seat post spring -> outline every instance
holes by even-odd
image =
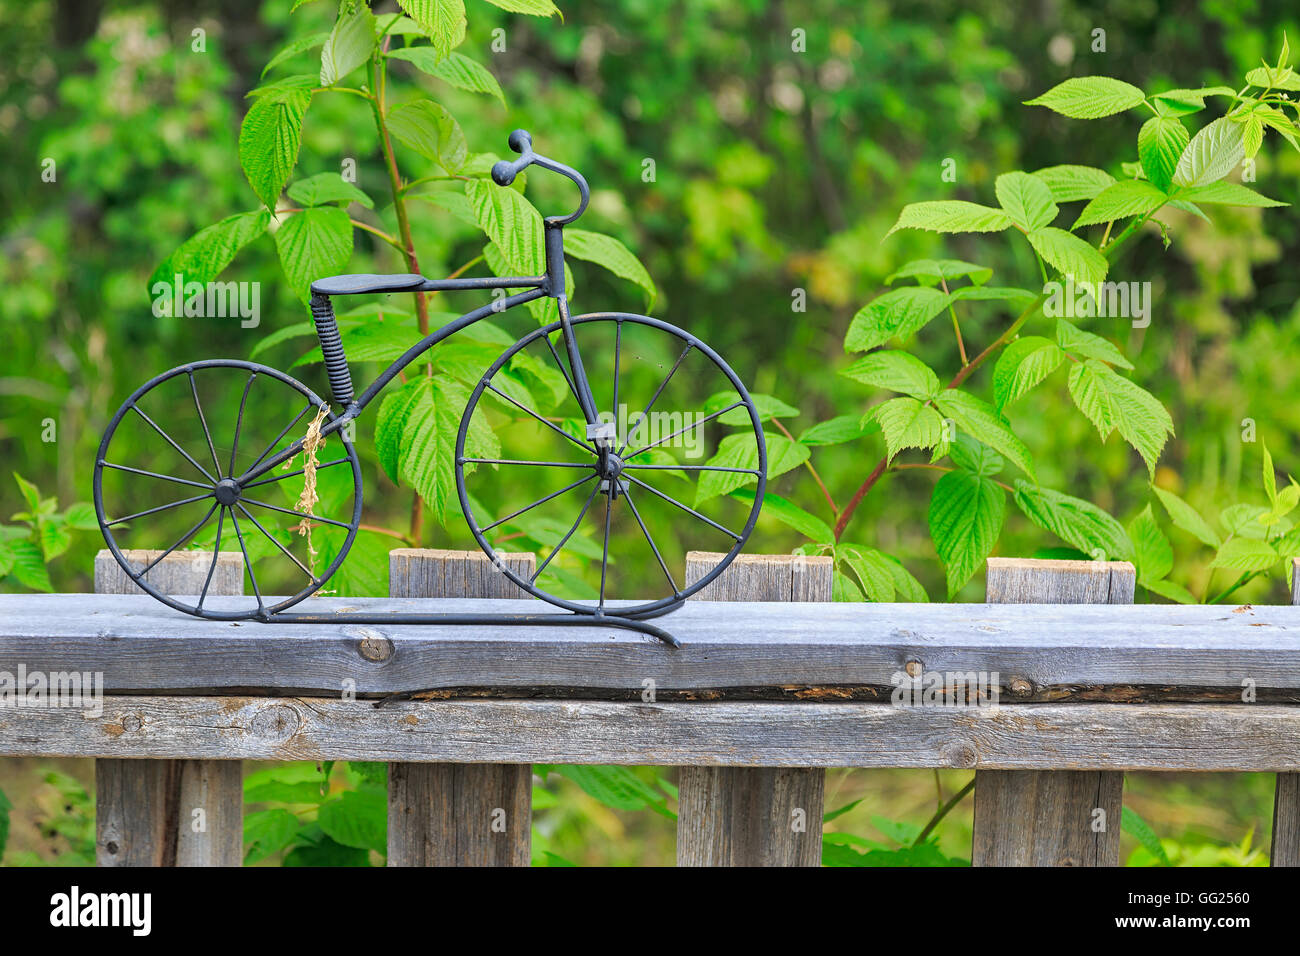
[[[311,300],[310,307],[321,348],[333,398],[336,403],[346,406],[354,400],[354,390],[330,296],[313,294]]]

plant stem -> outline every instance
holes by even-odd
[[[834,516],[838,516],[839,511],[826,485],[809,458],[803,463],[813,477],[824,496]],[[784,436],[794,443],[794,437],[777,418],[773,418],[772,422]]]
[[[1237,581],[1221,592],[1213,598],[1206,602],[1208,604],[1216,604],[1255,578],[1262,572],[1256,571],[1252,572],[1243,572]]]
[[[351,219],[350,221],[353,227],[369,232],[383,240],[395,248],[400,252],[404,252],[403,248],[396,238],[378,229],[356,219]]]
[[[942,806],[934,814],[914,841],[912,847],[920,846],[944,817],[974,789],[976,779],[973,777],[968,783]]]
[[[958,319],[955,312],[955,309],[950,301],[948,305],[948,310],[951,317],[958,347],[961,361],[963,367],[969,364]],[[950,295],[950,293],[945,280],[941,278],[940,283],[945,295]]]

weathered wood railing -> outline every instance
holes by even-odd
[[[529,860],[531,763],[653,764],[680,767],[679,865],[815,864],[819,857],[825,767],[964,767],[976,770],[974,864],[1117,864],[1123,770],[1265,771],[1278,773],[1272,846],[1274,865],[1300,864],[1300,607],[1130,605],[1134,572],[1127,564],[990,560],[987,605],[831,604],[828,559],[756,556],[741,559],[698,600],[663,620],[685,644],[677,651],[625,631],[330,624],[308,627],[206,622],[177,614],[139,594],[0,596],[0,671],[103,673],[103,713],[60,707],[0,708],[0,755],[96,757],[98,859],[102,865],[239,864],[242,849],[240,759],[390,761],[389,864],[522,865]],[[442,598],[446,609],[520,608],[506,581],[477,554],[400,550],[392,554],[392,599],[312,599],[315,609],[407,610],[419,599]],[[933,675],[961,682],[989,681],[996,701],[891,700],[899,683],[928,687]],[[100,562],[95,579],[100,592],[127,590],[111,564]],[[188,556],[162,571],[183,576]]]

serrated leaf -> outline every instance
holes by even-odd
[[[982,476],[991,477],[1001,472],[1004,466],[1004,459],[997,453],[969,435],[963,433],[957,435],[956,440],[950,444],[949,453],[953,463],[958,468]]]
[[[1050,190],[1042,180],[1028,173],[1017,171],[998,176],[995,183],[995,191],[1000,205],[1015,225],[1027,233],[1051,224],[1060,210],[1053,200]]]
[[[1093,198],[1115,182],[1114,178],[1103,170],[1092,167],[1066,164],[1039,169],[1032,174],[1046,183],[1053,199],[1057,203],[1089,199]]]
[[[1073,355],[1095,359],[1130,370],[1134,367],[1122,354],[1114,344],[1102,337],[1080,329],[1063,318],[1058,318],[1056,328],[1057,342],[1063,350]]]
[[[278,853],[290,844],[298,833],[301,826],[296,816],[283,807],[245,813],[243,821],[243,840],[245,848],[245,864],[254,863]]]
[[[1246,80],[1251,86],[1289,91],[1295,91],[1300,90],[1300,78],[1292,68],[1283,66],[1277,68],[1264,66],[1250,70],[1246,75]]]
[[[801,413],[798,409],[773,396],[761,393],[751,393],[750,398],[761,422],[783,417],[796,417]],[[733,390],[725,390],[713,394],[706,399],[700,410],[707,415],[740,402],[740,395]],[[720,423],[732,426],[747,426],[752,424],[748,410],[742,407],[730,410],[717,418]]]
[[[504,10],[515,13],[543,17],[549,17],[553,15],[559,15],[559,11],[551,0],[486,0],[490,3]]]
[[[565,254],[598,264],[618,276],[632,282],[642,289],[646,296],[646,310],[651,310],[656,296],[656,288],[649,274],[639,260],[622,242],[608,235],[572,228],[564,230]]]
[[[1272,457],[1265,443],[1261,443],[1262,451],[1262,463],[1261,467],[1263,487],[1271,504],[1277,505],[1276,476]]]
[[[346,211],[336,206],[319,206],[308,208],[289,217],[275,232],[274,239],[282,266],[294,294],[305,302],[309,299],[310,285],[315,280],[344,273],[353,249],[353,229]]]
[[[1087,76],[1067,79],[1036,98],[1026,101],[1024,105],[1037,105],[1046,107],[1062,115],[1078,119],[1096,119],[1122,112],[1140,105],[1145,98],[1143,92],[1135,86],[1113,78],[1101,76]]]
[[[1115,430],[1140,453],[1153,477],[1157,459],[1167,440],[1174,432],[1172,418],[1158,399],[1132,381],[1121,376],[1108,366],[1094,358],[1072,366],[1068,379],[1070,392],[1075,404],[1095,425],[1104,441]]]
[[[467,403],[469,391],[461,382],[442,376],[433,377],[421,376],[421,387],[409,410],[401,440],[401,461],[400,472],[403,482],[417,491],[439,523],[446,527],[450,518],[460,516],[454,477],[454,453],[460,417]],[[465,451],[468,457],[494,458],[499,456],[500,442],[487,424],[480,407],[472,420]]]
[[[511,269],[519,276],[539,276],[544,269],[543,228],[541,216],[528,200],[514,190],[499,186],[489,180],[475,179],[465,183],[465,190],[479,225],[503,255]]]
[[[937,289],[921,286],[910,286],[889,291],[873,300],[857,312],[846,335],[845,351],[864,351],[883,344],[896,336],[905,340],[946,309],[951,299]]]
[[[316,47],[322,46],[330,36],[330,32],[322,32],[297,39],[288,44],[281,50],[266,64],[261,73],[262,78],[276,66],[289,59]]]
[[[317,814],[317,823],[327,836],[342,846],[375,851],[381,854],[387,853],[387,794],[374,790],[346,790],[338,797],[322,803]]]
[[[883,350],[870,353],[843,370],[840,374],[864,384],[886,389],[924,400],[932,398],[940,391],[941,385],[935,373],[919,359],[909,353],[897,350]]]
[[[439,56],[445,56],[464,41],[466,26],[464,0],[398,0],[398,4],[430,39]]]
[[[991,279],[993,269],[960,260],[946,259],[920,259],[910,261],[886,278],[885,284],[892,285],[897,278],[916,278],[921,285],[936,285],[941,281],[949,283],[967,276],[976,287]]]
[[[476,61],[458,52],[453,51],[444,57],[440,57],[436,51],[428,47],[416,46],[390,51],[388,58],[408,61],[425,73],[441,80],[456,88],[471,92],[488,94],[494,97],[504,106],[505,98],[498,82],[490,71]]]
[[[859,581],[866,596],[870,601],[878,603],[888,603],[893,601],[895,596],[894,576],[884,555],[876,549],[854,544],[842,544],[835,547],[835,556],[848,564]]]
[[[240,164],[253,190],[268,209],[274,211],[276,202],[296,163],[300,145],[302,121],[313,96],[309,87],[283,86],[263,93],[254,99],[241,125],[238,146]]]
[[[321,59],[320,80],[322,86],[332,86],[368,60],[376,44],[375,19],[366,3],[358,3],[350,11],[341,13],[323,46]]]
[[[1199,512],[1174,493],[1153,485],[1152,489],[1162,504],[1174,525],[1191,534],[1207,545],[1217,548],[1221,545],[1221,538],[1205,521]]]
[[[422,100],[395,108],[387,116],[388,131],[398,140],[439,165],[449,173],[458,173],[466,161],[468,150],[464,134],[455,118],[441,105],[429,100]]]
[[[901,229],[917,229],[942,233],[987,232],[1001,231],[1011,226],[1011,219],[1000,210],[974,203],[957,200],[943,200],[907,204],[902,210],[897,220],[886,236]]]
[[[719,467],[758,470],[758,450],[752,434],[736,433],[724,437],[719,443],[717,451],[705,464]],[[742,487],[756,482],[756,476],[732,472],[703,471],[700,475],[696,486],[695,507],[714,497],[729,494]],[[769,444],[768,449],[770,468],[772,449]]]
[[[1190,135],[1184,125],[1176,117],[1158,116],[1147,121],[1140,129],[1138,139],[1139,159],[1147,178],[1154,187],[1163,192],[1168,190],[1179,160],[1190,140]]]
[[[1170,543],[1156,521],[1151,505],[1149,504],[1130,523],[1128,530],[1134,549],[1134,560],[1137,570],[1138,583],[1147,586],[1168,576],[1173,566],[1173,551]]]
[[[1038,298],[1038,294],[1024,289],[1014,287],[964,286],[951,291],[950,301],[990,301],[997,300],[1010,302],[1015,308],[1025,308]]]
[[[765,492],[762,507],[762,514],[775,518],[816,543],[834,543],[834,532],[822,519],[806,511],[785,498],[770,492]],[[748,489],[740,489],[731,493],[731,497],[747,502],[753,502],[754,492]]]
[[[1037,253],[1063,276],[1073,276],[1075,280],[1096,283],[1103,281],[1108,270],[1108,261],[1093,246],[1076,236],[1058,228],[1049,226],[1029,233],[1027,237]]]
[[[53,590],[40,548],[35,542],[27,539],[18,539],[7,542],[8,560],[10,567],[9,574],[25,587],[49,593]]]
[[[1022,336],[1006,347],[995,365],[993,380],[996,408],[1001,409],[1017,400],[1048,377],[1065,359],[1064,352],[1051,340],[1037,336]]]
[[[800,435],[798,440],[802,443],[813,447],[840,444],[856,440],[874,430],[878,430],[878,426],[872,429],[863,429],[861,423],[861,415],[842,415],[811,426]]]
[[[1242,125],[1226,117],[1221,117],[1209,123],[1193,136],[1179,159],[1172,181],[1175,186],[1202,186],[1221,180],[1243,160],[1245,152]]]
[[[1244,572],[1255,572],[1266,571],[1278,563],[1282,556],[1266,541],[1243,537],[1234,537],[1223,543],[1209,567]]]
[[[87,502],[78,502],[68,507],[64,516],[68,525],[77,530],[84,530],[93,531],[99,529],[99,523],[93,505]]]
[[[157,267],[149,280],[150,295],[154,294],[155,283],[165,283],[170,289],[178,273],[183,284],[191,282],[206,283],[213,281],[224,270],[243,247],[265,233],[270,220],[270,214],[264,209],[233,215],[201,230],[185,242]]]
[[[1268,198],[1243,185],[1225,181],[1221,181],[1207,185],[1182,189],[1178,194],[1183,200],[1205,203],[1255,207],[1275,207],[1286,206],[1290,204]]]
[[[375,447],[379,462],[385,473],[394,484],[400,484],[401,442],[410,413],[424,386],[418,378],[409,381],[398,390],[386,396],[381,404],[376,422]]]
[[[1219,519],[1229,534],[1260,540],[1265,538],[1266,532],[1262,519],[1267,515],[1268,509],[1262,506],[1245,503],[1237,503],[1226,507],[1220,511]]]
[[[878,423],[886,441],[887,455],[890,460],[901,450],[911,447],[926,449],[932,448],[942,440],[943,420],[935,409],[911,397],[901,397],[886,401],[870,410],[866,416]]]
[[[1110,560],[1130,560],[1132,556],[1132,545],[1123,527],[1113,517],[1092,503],[1054,490],[1038,487],[1020,479],[1016,484],[1014,499],[1021,511],[1036,525],[1056,535],[1082,552],[1090,555],[1099,550]]]
[[[1125,180],[1110,186],[1087,204],[1071,228],[1076,229],[1082,226],[1117,220],[1148,213],[1158,208],[1168,201],[1168,197],[1151,183],[1140,180]]]
[[[571,780],[585,792],[606,806],[619,811],[637,811],[648,806],[670,816],[666,808],[664,795],[640,778],[630,768],[619,766],[581,765],[559,765],[552,768],[554,772]]]
[[[352,183],[345,180],[338,172],[324,172],[313,176],[297,181],[288,188],[288,197],[304,206],[313,206],[336,202],[349,203],[355,201],[368,208],[373,208],[373,202],[370,197]]]
[[[982,566],[998,540],[1005,519],[1006,503],[1005,492],[993,479],[967,471],[954,471],[942,476],[933,491],[928,516],[930,533],[946,571],[948,596],[950,600]]]
[[[991,405],[966,392],[953,389],[944,389],[933,402],[944,415],[954,420],[958,426],[973,437],[1001,454],[1033,479],[1035,473],[1031,457],[1026,446],[1009,428],[1004,417]]]

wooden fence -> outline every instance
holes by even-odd
[[[829,767],[967,768],[976,771],[974,865],[1116,865],[1118,860],[1124,770],[1277,772],[1272,864],[1300,864],[1300,607],[1132,605],[1135,572],[1127,563],[989,560],[987,605],[832,604],[829,558],[743,556],[700,597],[662,621],[685,645],[676,651],[634,633],[599,629],[234,624],[187,618],[130,589],[111,559],[100,555],[94,595],[0,596],[0,671],[103,673],[103,713],[63,707],[0,708],[0,755],[96,757],[97,855],[100,865],[240,865],[242,854],[241,759],[389,761],[389,865],[526,865],[530,857],[532,763],[649,764],[679,767],[678,865],[815,865],[820,861],[824,771]],[[442,610],[536,610],[477,552],[393,551],[390,599],[312,598],[313,610],[407,611],[434,597]],[[184,576],[194,564],[190,555],[169,558],[155,573]],[[200,807],[206,819],[202,833],[189,824]],[[241,587],[237,567],[225,586]]]

